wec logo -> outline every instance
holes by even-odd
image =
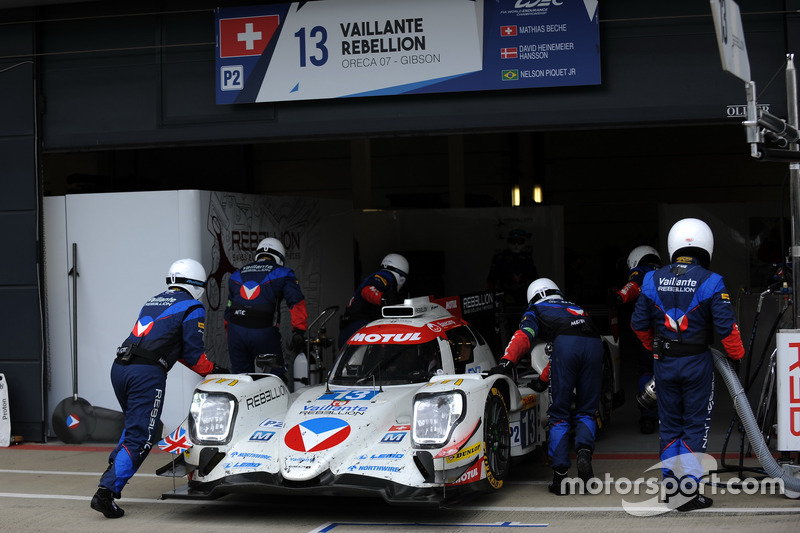
[[[517,0],[515,4],[516,9],[541,7],[558,6],[563,5],[563,1],[553,0]]]

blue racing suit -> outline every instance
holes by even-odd
[[[257,260],[246,265],[233,273],[229,280],[229,298],[224,317],[228,340],[228,348],[232,373],[255,372],[254,361],[258,354],[274,354],[282,356],[283,352],[279,328],[280,308],[281,301],[285,300],[290,313],[293,332],[303,333],[307,328],[307,316],[306,303],[293,269],[280,265],[270,258]]]
[[[162,437],[156,433],[160,427],[160,417],[163,409],[167,372],[179,361],[202,376],[212,373],[214,365],[205,355],[203,336],[205,317],[205,310],[202,304],[182,288],[163,292],[148,300],[142,309],[131,333],[118,350],[118,354],[111,371],[111,379],[115,394],[124,414],[124,429],[118,445],[109,455],[109,466],[102,476],[99,485],[112,491],[115,498],[119,498],[122,489],[139,468],[149,453],[153,442]]]
[[[539,379],[545,381],[550,380],[550,406],[548,410],[550,429],[548,453],[552,459],[552,468],[557,470],[568,469],[571,463],[569,456],[570,430],[575,429],[575,450],[588,449],[593,452],[596,433],[596,422],[602,385],[603,365],[603,342],[590,317],[581,307],[562,299],[539,300],[530,306],[523,315],[521,323],[508,345],[503,358],[512,361],[516,365],[523,354],[529,351],[536,337],[553,344],[551,360]],[[572,407],[573,390],[575,395],[575,412],[573,417]]]
[[[381,309],[383,305],[392,305],[400,302],[396,278],[392,272],[388,270],[381,269],[366,278],[356,289],[347,306],[340,321],[340,328],[338,345],[340,347],[357,331],[368,323],[381,318]]]
[[[700,464],[687,465],[694,453],[705,453],[713,408],[714,394],[713,358],[709,348],[715,332],[731,359],[742,359],[744,350],[730,297],[721,276],[704,268],[696,258],[681,256],[674,263],[647,274],[642,283],[641,294],[635,305],[631,326],[645,348],[653,353],[660,429],[660,453],[666,476],[677,457],[682,459],[685,472],[698,480],[703,474]]]

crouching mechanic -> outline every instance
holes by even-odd
[[[305,300],[294,271],[285,265],[286,250],[281,242],[274,238],[266,238],[259,243],[254,260],[233,273],[229,280],[229,301],[224,315],[228,341],[228,348],[232,372],[237,373],[252,373],[255,369],[255,358],[261,354],[274,354],[283,357],[283,351],[279,320],[281,302],[285,300],[291,317],[292,335],[289,348],[297,354],[304,349],[304,337],[307,326],[307,312]]]
[[[206,279],[205,269],[196,260],[182,258],[171,265],[166,279],[167,290],[149,299],[142,308],[131,333],[118,349],[111,371],[111,382],[124,415],[124,429],[118,445],[110,454],[108,467],[100,479],[99,487],[91,501],[91,508],[102,513],[108,518],[120,518],[125,512],[113,500],[120,498],[122,489],[139,468],[151,450],[152,443],[162,436],[152,434],[158,429],[164,401],[167,373],[178,361],[202,376],[212,373],[228,373],[226,369],[219,368],[208,359],[205,353],[203,336],[205,319],[205,309],[199,299],[203,295]]]
[[[551,401],[548,410],[550,428],[548,450],[553,471],[553,478],[549,491],[559,496],[567,493],[564,482],[571,464],[569,456],[570,432],[574,429],[578,474],[585,484],[593,477],[592,460],[596,431],[596,421],[602,384],[603,346],[601,337],[588,314],[580,307],[566,300],[557,285],[548,278],[539,278],[529,285],[527,292],[529,307],[523,315],[519,328],[512,337],[498,366],[492,369],[489,374],[503,373],[509,375],[524,353],[530,351],[535,338],[552,343],[551,361],[531,387],[541,392],[546,390],[549,377]],[[575,390],[575,410],[572,414],[572,396]]]
[[[668,249],[672,263],[647,274],[642,283],[640,296],[636,303],[631,323],[633,329],[646,349],[653,352],[658,414],[660,421],[660,456],[665,479],[679,480],[687,475],[694,479],[696,490],[689,499],[676,507],[679,512],[710,507],[713,501],[699,493],[699,481],[705,473],[696,455],[706,451],[714,398],[714,375],[713,358],[709,345],[717,333],[729,357],[737,361],[744,356],[744,350],[731,301],[722,276],[708,270],[712,258],[714,241],[712,231],[704,221],[693,218],[677,221],[668,234]]]

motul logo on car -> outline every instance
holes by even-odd
[[[481,460],[462,474],[452,485],[458,485],[470,483],[480,480],[480,468],[482,461]]]
[[[363,333],[354,335],[351,339],[351,342],[382,343],[398,343],[419,341],[421,337],[420,333],[416,332],[417,333],[398,333],[376,334],[378,333],[367,334]]]

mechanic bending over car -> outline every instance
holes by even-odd
[[[555,283],[547,278],[539,278],[530,284],[527,290],[528,307],[523,315],[519,328],[512,337],[498,366],[490,370],[489,374],[511,375],[522,355],[529,352],[536,338],[552,344],[551,360],[542,372],[530,385],[537,392],[546,391],[549,383],[551,400],[548,410],[549,422],[549,438],[548,451],[554,476],[548,487],[550,492],[557,495],[568,494],[566,479],[571,463],[569,456],[570,433],[574,428],[578,475],[586,484],[593,477],[592,456],[595,446],[596,426],[602,383],[604,347],[601,336],[588,314],[580,307],[568,301]],[[575,390],[575,412],[572,414],[572,398]]]
[[[286,251],[282,243],[274,238],[266,238],[259,243],[253,261],[236,270],[229,279],[229,297],[224,316],[231,370],[235,373],[251,373],[255,371],[255,358],[261,354],[279,355],[283,368],[283,349],[279,325],[281,301],[285,300],[291,316],[292,336],[289,349],[296,354],[304,350],[304,337],[307,326],[307,313],[305,299],[293,270],[285,266]],[[285,368],[280,377],[286,378]],[[273,369],[277,375],[281,371]]]
[[[711,507],[712,499],[699,494],[699,481],[705,472],[694,454],[705,453],[714,400],[714,363],[709,346],[716,332],[728,355],[737,363],[745,354],[731,301],[722,276],[709,270],[714,244],[713,234],[707,223],[695,218],[687,218],[674,223],[668,235],[668,250],[672,263],[645,275],[633,313],[631,326],[645,348],[653,353],[658,413],[660,421],[660,457],[663,465],[672,465],[679,461],[686,474],[698,482],[692,499],[677,507],[678,512]],[[664,478],[680,478],[681,493],[684,487],[683,475],[664,466]]]
[[[383,258],[380,265],[380,269],[369,276],[358,286],[350,300],[340,320],[340,330],[338,343],[339,350],[353,334],[368,323],[381,318],[381,306],[398,304],[402,302],[399,292],[405,283],[409,273],[409,264],[406,258],[400,254],[390,253]]]
[[[111,382],[124,415],[124,429],[118,445],[111,453],[108,460],[109,464],[91,501],[90,507],[108,518],[118,518],[124,516],[124,510],[118,507],[113,499],[120,498],[122,489],[139,468],[149,453],[152,446],[161,436],[152,434],[158,429],[164,400],[167,373],[178,361],[202,376],[212,373],[228,373],[228,370],[218,367],[208,359],[205,353],[203,336],[206,313],[200,299],[205,289],[206,273],[201,264],[191,259],[181,259],[171,265],[166,278],[167,290],[149,299],[142,308],[131,333],[118,349],[111,371]]]
[[[653,372],[653,360],[652,353],[644,348],[629,326],[633,307],[641,292],[640,288],[645,275],[649,272],[661,268],[662,264],[659,252],[653,247],[646,245],[641,245],[633,249],[629,254],[627,260],[628,272],[626,284],[618,290],[611,291],[609,295],[609,307],[617,307],[620,317],[619,323],[623,325],[619,333],[619,346],[625,360],[635,359],[639,373],[637,390],[640,395],[652,378]],[[658,426],[658,414],[656,408],[646,408],[637,403],[640,413],[639,425],[641,434],[653,434]]]

